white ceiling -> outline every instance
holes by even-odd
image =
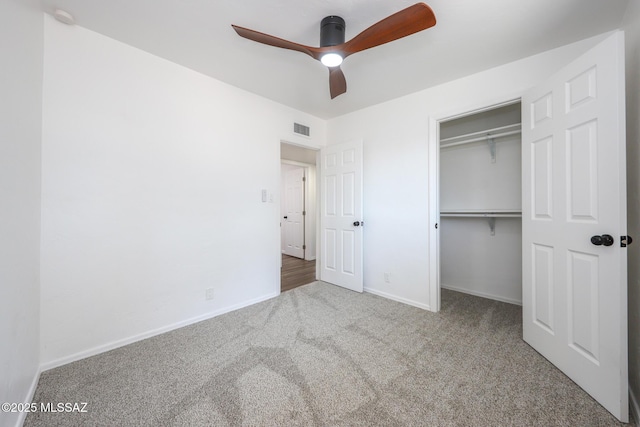
[[[629,0],[427,0],[438,20],[435,27],[391,43],[352,55],[342,65],[348,88],[347,93],[330,100],[327,69],[319,62],[301,53],[259,44],[239,37],[230,26],[235,24],[306,45],[319,46],[319,23],[324,16],[339,15],[345,19],[347,41],[376,22],[417,2],[407,0],[42,0],[43,11],[51,14],[57,7],[74,15],[77,24],[238,87],[321,118],[329,118],[337,116],[521,58],[619,28]]]

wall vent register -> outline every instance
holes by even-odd
[[[310,136],[310,128],[307,126],[298,123],[294,123],[294,133],[306,136]]]

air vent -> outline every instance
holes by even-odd
[[[310,136],[310,128],[307,126],[298,123],[294,123],[294,133],[306,136]]]

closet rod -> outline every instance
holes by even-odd
[[[440,216],[443,217],[448,217],[469,218],[518,218],[522,217],[522,213],[493,213],[490,212],[486,213],[441,213]]]
[[[440,141],[441,143],[454,142],[458,142],[458,140],[466,140],[466,139],[478,136],[484,136],[490,133],[497,133],[514,130],[521,130],[521,123],[516,123],[514,124],[508,125],[494,128],[486,129],[461,135],[446,138],[442,138]]]
[[[522,216],[522,211],[517,209],[460,209],[458,210],[443,210],[439,213],[441,217],[459,217],[463,218],[465,217],[469,218],[478,217],[495,217],[499,218],[520,217]]]
[[[445,144],[441,144],[440,148],[445,148],[462,145],[480,141],[484,141],[511,135],[519,134],[522,132],[519,130],[516,131],[504,132],[496,134],[488,134],[484,136],[458,142],[454,142]]]

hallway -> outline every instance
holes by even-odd
[[[316,261],[308,261],[294,257],[282,255],[281,280],[281,293],[295,288],[304,285],[314,282],[316,279]]]

